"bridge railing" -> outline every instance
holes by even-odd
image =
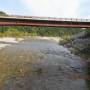
[[[38,20],[44,20],[57,21],[69,21],[82,22],[90,22],[90,19],[84,19],[80,18],[82,19],[76,18],[59,18],[49,17],[45,17],[31,16],[25,16],[15,15],[11,15],[9,16],[0,16],[1,19],[1,17],[8,18],[12,18],[21,19],[25,19]]]

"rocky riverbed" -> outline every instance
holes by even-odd
[[[62,46],[57,44],[55,41],[51,40],[35,39],[30,39],[28,38],[22,41],[23,42],[11,44],[11,46],[9,46],[0,50],[0,65],[3,65],[2,73],[1,71],[0,74],[1,74],[0,81],[2,77],[5,77],[0,83],[3,81],[3,83],[0,89],[1,90],[88,90],[86,82],[86,75],[87,77],[86,70],[86,65],[84,61],[80,57],[73,54],[66,48]]]

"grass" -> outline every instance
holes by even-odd
[[[62,38],[62,42],[61,40],[60,43],[62,45],[64,45],[72,41],[73,39],[72,40],[72,35],[64,35],[60,38]]]
[[[5,33],[0,32],[0,37],[19,37],[28,36],[30,34],[26,32],[21,32],[17,30],[13,31],[8,30],[8,31],[3,32]]]
[[[10,30],[7,30],[3,32],[0,32],[0,37],[17,37],[15,38],[26,36],[35,36],[38,35],[34,33],[30,33],[26,31],[24,32],[25,31],[20,31],[16,29],[12,28],[14,29],[11,28]]]

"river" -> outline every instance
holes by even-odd
[[[25,72],[26,75],[24,75],[21,77],[16,77],[15,75],[9,78],[4,84],[2,90],[88,90],[87,87],[85,78],[86,76],[86,65],[84,61],[78,56],[74,55],[66,48],[60,45],[54,41],[49,40],[33,39],[27,39],[19,43],[13,44],[13,45],[8,47],[4,49],[3,50],[8,54],[6,55],[15,54],[8,59],[14,60],[13,61],[13,65],[17,63],[17,62],[21,63],[20,62],[24,61],[26,70],[28,70],[29,73]],[[22,53],[24,54],[20,54],[22,59],[18,58],[17,59],[18,53]],[[29,69],[29,64],[32,69],[30,72]],[[34,59],[35,62],[29,63]],[[20,72],[23,72],[22,68]],[[32,55],[31,59],[30,56],[30,55]]]

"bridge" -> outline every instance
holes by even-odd
[[[54,27],[58,27],[73,28],[90,28],[90,19],[84,19],[70,18],[57,18],[43,17],[28,16],[21,16],[15,15],[12,15],[8,16],[0,16],[0,26],[45,26]]]

